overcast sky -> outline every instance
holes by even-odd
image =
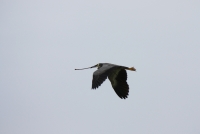
[[[165,1],[155,0],[126,1],[112,0],[102,0],[100,1],[88,0],[1,0],[0,5],[0,134],[123,134],[200,134],[200,99],[200,0],[169,0]],[[111,63],[130,67],[134,66],[138,72],[127,71],[130,90],[128,98],[124,100],[119,98],[112,88],[109,80],[106,80],[97,90],[91,90],[93,72],[97,69],[91,69],[80,71],[76,71],[73,69],[92,66],[98,63]]]

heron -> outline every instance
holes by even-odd
[[[127,82],[127,74],[126,70],[135,71],[137,70],[133,67],[128,68],[130,67],[123,66],[107,63],[100,63],[93,66],[87,68],[77,69],[74,70],[81,70],[93,68],[97,67],[98,71],[97,69],[93,74],[92,87],[92,89],[96,89],[97,88],[108,78],[109,79],[114,90],[118,96],[122,99],[126,99],[128,97],[129,91],[129,86]]]

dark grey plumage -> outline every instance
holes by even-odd
[[[98,70],[97,70],[93,73],[92,88],[92,89],[96,89],[106,80],[107,76],[110,81],[113,88],[116,93],[120,98],[125,99],[128,97],[129,91],[129,86],[126,81],[127,79],[127,74],[125,69],[135,71],[135,68],[130,68],[122,66],[106,63],[99,63],[98,66]]]
[[[133,67],[130,68],[123,66],[116,65],[108,63],[100,63],[91,67],[79,69],[74,69],[77,70],[81,70],[86,69],[93,68],[97,67],[98,69],[93,73],[92,88],[92,89],[96,89],[97,88],[108,78],[110,81],[113,88],[116,93],[120,98],[125,99],[128,97],[129,91],[129,86],[126,81],[127,79],[127,75],[126,70],[135,71],[137,70]]]

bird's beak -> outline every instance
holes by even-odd
[[[89,68],[94,68],[99,66],[97,65],[99,64],[95,65]]]
[[[98,67],[98,63],[97,65],[95,65],[91,67],[79,69],[74,69],[77,70],[81,70],[93,68]]]

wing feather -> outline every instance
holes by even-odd
[[[126,81],[127,79],[127,74],[125,69],[120,69],[113,71],[109,76],[108,75],[109,79],[111,82],[113,88],[116,93],[120,98],[125,99],[128,97],[129,90],[129,86]]]
[[[107,78],[109,74],[114,67],[110,65],[103,65],[102,67],[97,70],[93,73],[92,88],[93,89],[95,89],[99,87]]]

